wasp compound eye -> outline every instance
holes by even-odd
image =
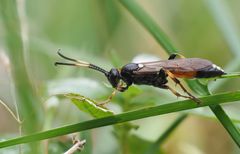
[[[111,84],[114,88],[116,88],[120,80],[120,74],[118,70],[114,68],[112,68],[109,73],[108,75],[108,79]]]

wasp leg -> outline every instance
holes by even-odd
[[[179,93],[172,88],[167,85],[160,85],[162,86],[158,86],[161,88],[170,90],[172,93],[178,97],[181,97],[190,99],[196,102],[198,103],[196,104],[199,104],[199,100],[194,97],[188,96],[183,95]]]
[[[191,96],[186,96],[179,93],[167,85],[166,86],[167,80],[168,79],[166,79],[168,75],[164,70],[165,69],[161,69],[159,73],[159,78],[155,81],[154,86],[157,87],[165,89],[168,89],[174,94],[178,97],[181,97],[190,99],[196,102],[198,102],[195,97]]]
[[[179,56],[181,58],[185,58],[183,55],[176,53],[172,54],[171,54],[168,59],[168,60],[172,60],[176,58],[176,56]]]
[[[103,106],[109,103],[116,94],[116,90],[114,90],[110,96],[104,101],[100,103],[97,104],[97,106]]]
[[[198,103],[198,104],[201,103],[201,100],[198,99],[189,92],[186,90],[186,89],[181,83],[174,75],[175,74],[173,74],[169,71],[165,70],[167,71],[165,71],[168,76],[177,84],[181,87],[181,89],[191,97],[192,97],[194,101]]]
[[[163,69],[160,69],[158,76],[159,77],[155,82],[156,85],[162,85],[167,83],[168,82],[167,77],[168,76]]]

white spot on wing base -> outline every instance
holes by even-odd
[[[144,67],[144,65],[142,64],[138,64],[139,69],[140,68]]]

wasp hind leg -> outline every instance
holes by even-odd
[[[190,99],[198,103],[199,103],[199,100],[193,96],[192,95],[188,96],[183,95],[179,93],[172,88],[167,85],[166,86],[167,80],[166,78],[168,77],[167,71],[166,71],[163,69],[162,68],[159,72],[159,78],[155,81],[154,86],[157,87],[164,89],[168,89],[169,90],[175,95],[178,97],[181,97]],[[185,87],[184,89],[186,90]]]
[[[176,58],[178,56],[181,58],[186,58],[182,55],[177,53],[173,53],[175,54],[171,54],[168,59],[168,60],[172,60]]]
[[[198,104],[202,103],[201,102],[201,100],[200,100],[194,96],[189,92],[186,90],[186,89],[181,83],[174,75],[175,74],[173,74],[169,71],[166,70],[165,73],[178,85],[179,85],[182,90],[189,95],[192,99],[193,100]]]
[[[159,88],[166,89],[170,90],[172,93],[178,97],[181,97],[190,99],[196,102],[195,97],[187,96],[183,95],[179,93],[175,90],[167,85],[163,85],[159,86]]]

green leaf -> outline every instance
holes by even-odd
[[[114,114],[113,112],[105,108],[101,107],[96,104],[98,103],[93,100],[91,100],[91,99],[78,94],[68,93],[70,94],[65,94],[66,97],[71,99],[71,102],[77,106],[79,110],[80,110],[87,113],[96,118],[98,118],[110,116]]]

